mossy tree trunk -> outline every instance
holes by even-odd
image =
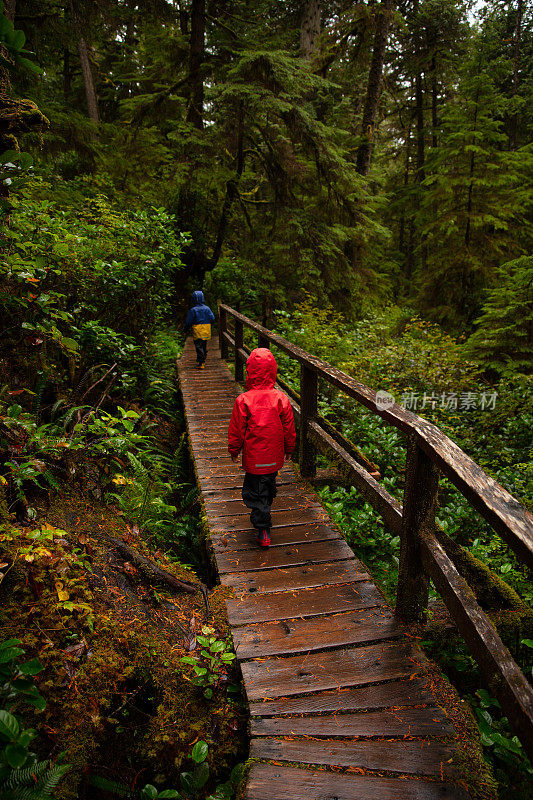
[[[205,57],[205,39],[206,7],[205,0],[192,0],[190,18],[191,26],[189,60],[190,97],[186,120],[199,130],[203,130],[204,96],[204,88],[202,70]]]
[[[368,77],[366,97],[363,113],[361,139],[357,154],[356,168],[359,174],[366,176],[370,169],[372,155],[374,132],[379,101],[381,94],[383,78],[383,67],[393,4],[392,0],[383,0],[377,15],[376,26],[371,63]]]
[[[300,36],[300,49],[302,58],[310,61],[318,48],[318,41],[321,30],[321,4],[320,0],[302,0]]]

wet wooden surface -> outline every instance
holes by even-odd
[[[251,800],[448,800],[466,797],[464,784],[458,782],[457,736],[451,720],[436,701],[425,657],[391,611],[365,569],[327,515],[313,490],[286,464],[278,476],[278,494],[273,504],[272,548],[259,550],[240,492],[244,472],[227,455],[227,429],[235,397],[241,391],[222,360],[215,341],[209,342],[206,369],[196,370],[194,345],[189,338],[178,366],[190,443],[210,535],[210,548],[222,584],[233,589],[233,596],[227,600],[227,609],[251,715],[251,756],[260,760],[252,766],[243,797]]]

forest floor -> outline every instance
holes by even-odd
[[[63,493],[31,500],[38,517],[29,525],[13,523],[0,532],[0,556],[7,568],[0,589],[0,626],[3,640],[14,637],[22,640],[27,658],[38,658],[45,668],[35,677],[38,689],[48,704],[42,712],[17,710],[28,725],[38,730],[40,755],[54,759],[61,753],[72,768],[56,790],[58,800],[117,797],[104,789],[108,780],[139,791],[148,781],[160,788],[179,786],[181,771],[191,766],[191,749],[198,740],[207,742],[210,777],[206,789],[228,776],[233,766],[247,757],[246,718],[239,700],[231,700],[226,686],[235,681],[230,669],[221,679],[211,700],[204,699],[201,689],[191,683],[187,669],[180,660],[198,647],[196,637],[207,623],[217,638],[223,641],[229,632],[224,602],[226,589],[219,586],[209,591],[208,606],[201,591],[178,592],[154,583],[117,546],[117,542],[128,546],[176,578],[202,588],[202,581],[194,571],[160,551],[147,546],[137,525],[128,524],[123,512],[94,498],[102,492],[96,483],[86,477],[84,486],[64,488]]]

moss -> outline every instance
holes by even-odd
[[[0,484],[0,525],[5,524],[9,524],[10,518],[5,490],[4,486]]]
[[[459,782],[466,786],[471,796],[477,800],[495,800],[497,793],[496,789],[497,785],[490,768],[484,758],[479,729],[473,713],[468,703],[460,697],[456,689],[442,674],[438,665],[430,661],[427,666],[431,690],[438,704],[442,707],[453,724],[456,733],[455,744],[455,758],[456,766],[459,771]]]
[[[497,575],[485,564],[439,529],[437,528],[436,533],[438,540],[461,574],[474,591],[477,600],[484,610],[506,610],[522,612],[529,612],[533,618],[533,611],[523,602],[519,596],[502,578]]]
[[[180,659],[185,653],[183,638],[193,617],[200,626],[205,612],[202,595],[154,593],[136,575],[128,575],[124,563],[109,551],[107,534],[127,540],[134,547],[154,559],[141,539],[134,537],[124,520],[98,504],[90,505],[73,495],[57,497],[49,510],[39,509],[48,523],[65,531],[46,544],[52,556],[42,555],[32,562],[18,561],[7,576],[11,579],[0,614],[0,622],[4,634],[22,637],[31,657],[38,655],[46,669],[38,676],[39,687],[48,704],[46,710],[30,723],[40,731],[43,754],[65,750],[72,769],[57,791],[58,800],[76,800],[87,777],[87,765],[113,780],[132,781],[139,769],[147,779],[166,786],[179,785],[179,772],[188,761],[193,743],[200,738],[208,742],[213,775],[227,773],[246,750],[246,722],[240,708],[228,700],[224,691],[217,692],[213,701],[207,704],[200,691],[183,677]],[[90,606],[93,630],[83,614],[61,610],[55,584],[58,566],[62,569],[61,578],[70,595]],[[229,590],[217,586],[210,598],[213,625],[225,636],[229,631],[224,602]],[[158,552],[163,567],[177,577],[200,583],[198,576],[181,565],[169,562]],[[26,541],[27,530],[14,529],[13,537],[3,544],[15,558],[19,545]],[[78,656],[69,655],[66,647],[86,642]],[[116,770],[110,775],[109,764],[115,762]]]
[[[248,758],[243,766],[243,770],[241,778],[235,792],[235,796],[234,800],[246,800],[246,790],[250,772],[253,766],[258,760],[254,758]]]

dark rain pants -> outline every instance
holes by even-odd
[[[269,529],[271,526],[271,505],[277,493],[276,482],[277,472],[261,475],[257,475],[247,472],[245,474],[242,491],[242,498],[246,506],[251,509],[250,519],[252,526],[258,530]]]
[[[199,339],[195,339],[194,342],[196,353],[197,363],[200,365],[204,363],[206,359],[207,353],[207,340]]]

